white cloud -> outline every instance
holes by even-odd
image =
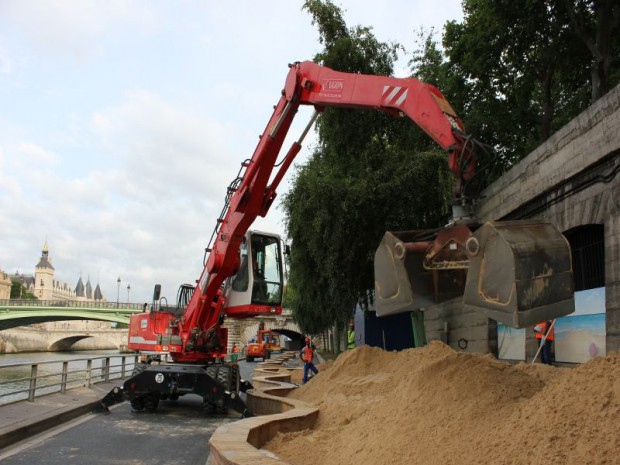
[[[79,58],[85,58],[103,45],[97,38],[107,33],[112,33],[127,26],[147,31],[156,27],[156,16],[149,1],[107,0],[103,2],[96,0],[4,0],[0,5],[0,13],[20,34],[28,42],[38,54],[71,54]]]
[[[58,156],[38,145],[31,142],[22,142],[17,145],[16,150],[17,154],[23,162],[30,164],[31,163],[35,165],[44,164],[55,164],[58,160]]]
[[[174,195],[185,201],[196,202],[196,192],[202,192],[205,199],[217,195],[223,197],[225,183],[240,161],[229,153],[228,142],[233,136],[233,130],[212,119],[193,114],[188,110],[175,106],[156,95],[143,91],[129,93],[124,103],[95,113],[92,126],[110,155],[125,172],[128,183],[122,189],[125,195],[130,194],[142,200],[162,200]]]
[[[122,279],[119,299],[126,299],[126,284],[131,285],[132,300],[149,301],[154,283],[161,283],[170,303],[174,300],[179,283],[195,281],[202,270],[203,252],[221,210],[226,189],[244,159],[251,157],[284,83],[290,61],[311,59],[320,48],[317,33],[307,13],[301,11],[302,0],[268,0],[258,8],[255,1],[221,2],[179,2],[72,0],[0,0],[0,205],[0,270],[32,273],[43,244],[47,239],[57,278],[75,286],[80,274],[101,286],[110,301],[117,299],[117,277]],[[450,19],[459,8],[459,0],[446,0],[426,11],[423,2],[387,0],[377,9],[377,2],[344,0],[347,25],[371,25],[379,39],[412,43],[414,30],[439,11],[439,18]],[[256,220],[253,228],[282,233],[282,217],[277,200],[266,219]],[[282,151],[286,151],[312,112],[302,109]],[[286,178],[278,192],[286,192]]]
[[[4,47],[0,47],[0,73],[7,74],[13,71],[13,63],[8,53]]]

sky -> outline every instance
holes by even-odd
[[[108,301],[151,302],[154,284],[162,284],[162,295],[174,303],[180,283],[194,283],[203,270],[203,254],[224,203],[225,189],[236,175],[243,160],[251,156],[280,95],[290,62],[309,60],[321,49],[318,32],[307,12],[302,10],[303,0],[227,1],[195,0],[1,0],[0,9],[0,271],[32,274],[46,242],[56,278],[75,287],[79,278],[100,286]],[[447,20],[462,20],[460,0],[338,0],[348,26],[370,26],[379,41],[397,41],[412,51],[420,28],[440,30]],[[282,212],[277,199],[266,218],[259,218],[251,228],[285,235]],[[311,116],[311,108],[299,112],[282,152],[297,138]],[[315,139],[312,132],[295,162],[302,165]],[[406,76],[407,57],[397,62],[397,75]],[[280,198],[287,190],[292,168],[278,190]]]

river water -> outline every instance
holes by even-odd
[[[68,362],[68,370],[71,372],[68,377],[68,387],[83,386],[86,378],[87,359],[93,358],[91,376],[93,382],[101,379],[106,357],[110,357],[110,366],[111,378],[120,377],[122,355],[116,350],[100,350],[96,351],[41,352],[29,353],[0,354],[0,405],[28,398],[28,392],[15,392],[27,390],[30,384],[31,364],[38,364],[37,375],[37,396],[47,393],[59,391],[59,387],[52,385],[60,383],[63,367],[63,362]],[[133,368],[134,356],[130,354],[125,354],[126,371],[130,373]],[[6,366],[15,364],[27,364],[18,366]]]

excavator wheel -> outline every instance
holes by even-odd
[[[211,414],[215,413],[216,409],[216,407],[214,403],[209,399],[204,399],[202,405],[202,409],[205,414]]]
[[[159,404],[160,394],[156,392],[154,393],[150,393],[144,396],[144,409],[149,412],[154,412],[157,408]]]
[[[130,404],[133,410],[138,411],[140,411],[144,410],[145,406],[144,397],[139,396],[141,397],[134,397],[134,398],[130,400]]]
[[[215,413],[220,414],[225,414],[229,411],[225,403],[224,399],[217,399],[215,403]]]

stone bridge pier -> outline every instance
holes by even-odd
[[[290,339],[287,344],[289,349],[293,350],[300,349],[303,345],[305,335],[293,320],[290,311],[283,310],[282,314],[277,316],[262,316],[254,318],[244,319],[226,319],[224,327],[228,329],[228,350],[230,351],[233,343],[240,347],[246,346],[249,340],[256,337],[258,333],[260,324],[264,324],[264,329],[271,330],[275,333],[285,336]],[[322,342],[318,339],[314,341],[316,347],[322,349]]]
[[[120,351],[125,350],[127,345],[127,329],[98,329],[81,331],[73,329],[42,330],[28,327],[19,327],[0,331],[0,352],[8,353],[23,352],[54,351],[79,350],[105,350],[116,349]]]

